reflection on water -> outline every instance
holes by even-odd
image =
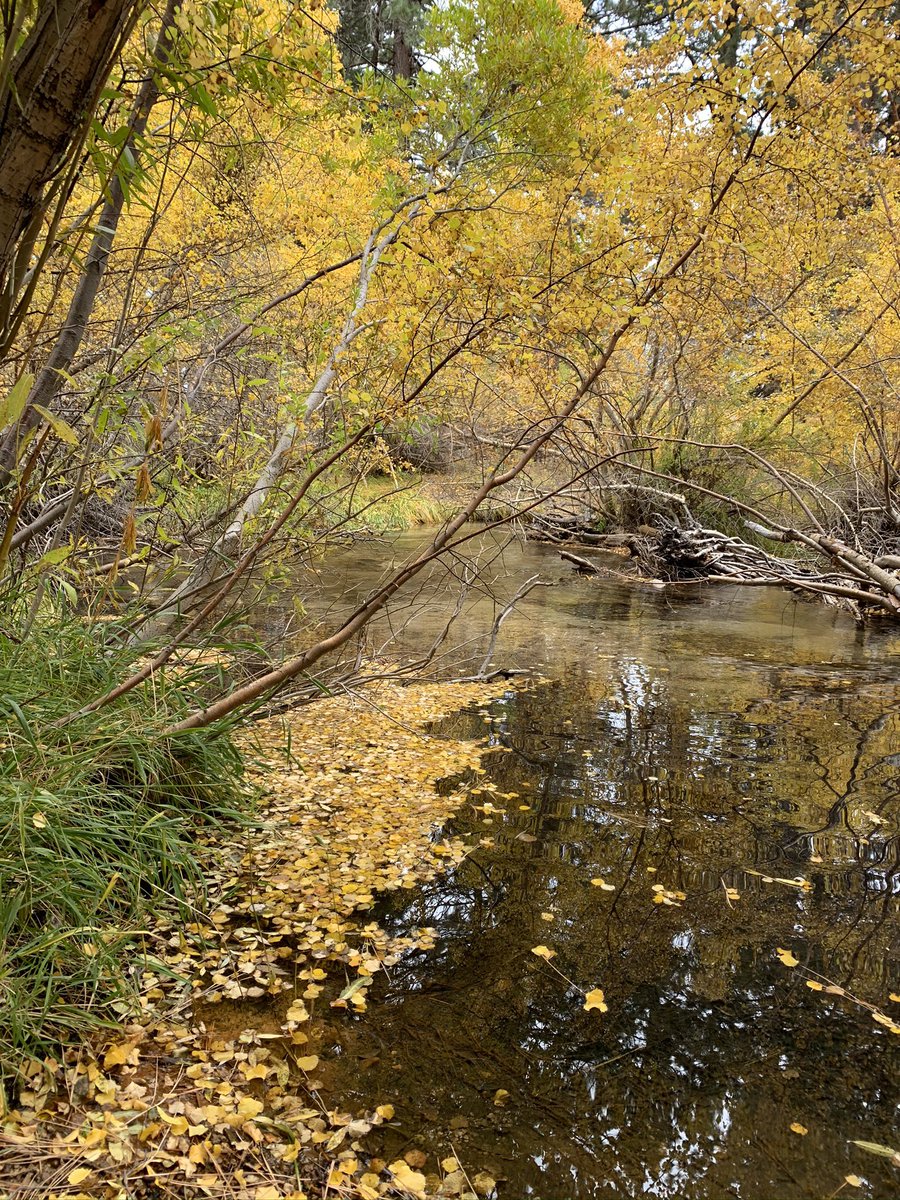
[[[491,740],[507,750],[488,761],[498,815],[469,810],[455,824],[482,845],[458,870],[411,895],[398,893],[379,918],[396,930],[429,924],[440,931],[437,949],[401,962],[362,1019],[340,1013],[330,1028],[335,1069],[329,1083],[348,1106],[394,1102],[401,1126],[386,1133],[385,1153],[392,1157],[417,1144],[501,1179],[500,1196],[569,1200],[648,1196],[695,1200],[830,1197],[851,1172],[865,1181],[840,1193],[885,1198],[900,1194],[900,1170],[852,1145],[852,1138],[894,1145],[896,1037],[850,1000],[806,987],[820,976],[900,1020],[896,971],[900,752],[896,632],[860,629],[841,615],[770,592],[713,591],[703,596],[568,578],[558,586],[533,593],[504,626],[494,659],[508,665],[539,665],[549,682],[492,706]],[[547,547],[513,547],[493,567],[499,601],[485,595],[456,630],[457,645],[484,633],[485,617],[537,569],[551,580],[564,574]],[[382,642],[395,620],[402,652],[417,653],[436,630],[447,580],[436,574],[429,584],[431,605],[411,623],[395,613],[375,633]],[[365,593],[385,564],[383,546],[347,558],[331,599],[349,605]],[[583,989],[603,988],[609,1013],[585,1012],[576,989],[529,951],[541,942],[557,951],[552,965]],[[483,733],[484,718],[470,713],[453,722],[453,732]],[[790,948],[802,964],[790,970],[775,956],[778,947]],[[809,888],[764,881],[801,876]]]

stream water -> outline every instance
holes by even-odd
[[[337,1014],[327,1030],[328,1088],[348,1109],[393,1101],[398,1115],[381,1148],[389,1159],[417,1145],[493,1175],[502,1197],[574,1200],[645,1196],[688,1200],[771,1200],[854,1195],[883,1200],[900,1195],[900,1168],[854,1141],[896,1145],[897,1038],[865,1004],[900,1022],[897,935],[900,772],[900,637],[895,629],[861,626],[822,605],[799,603],[777,590],[681,589],[574,577],[547,546],[502,544],[492,537],[473,544],[490,578],[449,635],[456,672],[479,666],[492,616],[524,580],[538,572],[555,586],[533,590],[502,627],[493,658],[498,665],[532,668],[548,681],[490,705],[490,742],[507,750],[487,758],[495,814],[465,809],[452,828],[480,845],[460,868],[414,893],[399,892],[375,914],[393,930],[432,925],[439,933],[436,950],[408,957],[375,989],[365,1017]],[[410,534],[336,555],[308,593],[311,608],[351,606],[422,539]],[[374,648],[393,635],[393,652],[410,657],[432,643],[444,623],[453,579],[436,570],[414,604],[399,608],[370,632]],[[484,736],[485,716],[469,712],[447,724],[446,732]],[[578,989],[604,991],[609,1012],[585,1011]],[[541,943],[556,951],[550,965],[530,952]],[[784,965],[777,949],[790,949],[800,965]]]

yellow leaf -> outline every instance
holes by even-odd
[[[778,948],[776,953],[781,962],[788,967],[795,967],[799,961],[790,950],[782,948]]]
[[[450,1156],[441,1161],[441,1167],[446,1173],[451,1173],[459,1169],[459,1162],[455,1157]]]
[[[303,1072],[311,1072],[318,1066],[319,1058],[317,1055],[310,1055],[296,1059],[296,1064]]]
[[[532,948],[531,952],[537,956],[542,958],[548,960],[555,956],[556,952],[543,945],[539,945]]]
[[[389,1104],[386,1104],[376,1107],[375,1112],[386,1121],[392,1120],[395,1114],[395,1109],[393,1105]]]
[[[77,1185],[85,1181],[91,1176],[92,1172],[91,1168],[78,1168],[70,1172],[67,1178],[68,1182],[73,1185]]]
[[[591,878],[590,884],[594,886],[606,891],[614,891],[615,889],[614,885],[606,883],[602,877]]]
[[[127,1064],[129,1055],[134,1048],[134,1043],[123,1042],[115,1044],[108,1049],[104,1055],[103,1064],[105,1069],[115,1066]]]
[[[821,983],[814,980],[806,980],[806,986],[812,990],[817,991],[822,991],[825,989]]]
[[[585,998],[584,1009],[590,1011],[595,1009],[601,1012],[608,1012],[608,1006],[605,1002],[604,992],[598,988],[586,993]]]
[[[400,1159],[390,1164],[389,1169],[398,1183],[409,1191],[418,1196],[424,1196],[426,1184],[426,1179],[424,1175],[411,1169],[404,1160]]]
[[[510,1094],[507,1089],[500,1088],[494,1093],[493,1102],[495,1106],[501,1106],[505,1104]],[[444,1168],[451,1171],[457,1169],[455,1166],[451,1168]]]
[[[808,1129],[797,1121],[790,1124],[790,1130],[795,1133],[802,1136],[808,1134]]]
[[[187,1118],[182,1115],[173,1115],[160,1111],[158,1116],[171,1127],[172,1133],[176,1136],[180,1136],[187,1132],[189,1125]]]
[[[38,404],[32,404],[33,409],[41,415],[59,439],[69,445],[77,447],[79,443],[78,436],[75,431],[65,420]]]
[[[32,823],[35,828],[42,829],[47,826],[47,817],[41,812],[34,812],[31,817]]]
[[[894,1002],[900,1003],[900,994],[894,993],[893,992],[889,994],[889,999]]]
[[[852,1187],[861,1187],[863,1183],[862,1179],[855,1174],[845,1175],[845,1182]]]
[[[264,1107],[263,1102],[248,1096],[243,1096],[239,1102],[237,1108],[238,1115],[250,1119],[254,1118],[261,1113]]]
[[[551,912],[542,912],[540,915],[542,920],[548,922],[552,922],[555,918],[555,914]]]
[[[254,1200],[281,1200],[282,1193],[279,1187],[272,1185],[264,1185],[256,1188],[254,1194]]]

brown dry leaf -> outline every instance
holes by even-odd
[[[420,1168],[426,1165],[427,1159],[427,1155],[418,1149],[412,1149],[404,1154],[404,1159],[408,1165],[414,1168]]]

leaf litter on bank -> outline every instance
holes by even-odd
[[[186,923],[164,913],[146,936],[146,954],[136,966],[141,984],[139,1009],[118,1015],[128,1022],[103,1044],[29,1066],[15,1108],[2,1114],[0,1169],[3,1179],[47,1197],[81,1195],[116,1200],[144,1195],[231,1197],[240,1200],[331,1194],[370,1200],[382,1195],[486,1195],[487,1173],[469,1177],[462,1168],[444,1176],[369,1158],[361,1138],[396,1115],[389,1102],[356,1116],[330,1108],[317,1077],[323,1065],[315,1046],[322,1006],[363,1014],[373,979],[409,951],[434,946],[435,931],[423,928],[406,937],[392,937],[365,916],[380,894],[413,887],[460,861],[470,850],[462,839],[439,834],[444,824],[471,794],[464,785],[443,796],[437,782],[462,776],[483,777],[483,743],[434,736],[429,727],[442,716],[500,696],[510,685],[428,685],[404,688],[382,683],[355,697],[331,698],[260,725],[245,747],[255,778],[267,793],[259,828],[208,848],[210,905]]]

